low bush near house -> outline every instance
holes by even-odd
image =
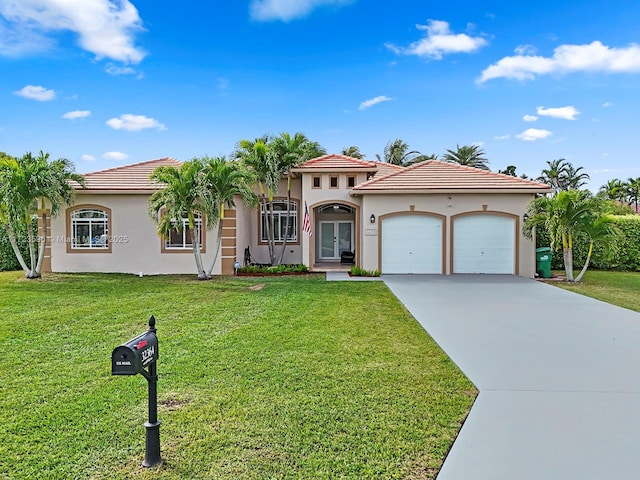
[[[358,267],[354,265],[351,268],[350,274],[353,276],[375,277],[379,277],[381,274],[381,272],[377,270],[368,270]]]
[[[282,264],[280,265],[271,266],[253,265],[249,265],[245,267],[241,267],[236,271],[240,274],[263,274],[268,275],[294,273],[308,273],[309,271],[307,266],[302,264]]]

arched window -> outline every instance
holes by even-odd
[[[99,206],[80,206],[71,210],[69,214],[69,233],[67,241],[71,250],[86,251],[110,251],[109,231],[110,217],[110,210]]]

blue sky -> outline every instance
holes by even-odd
[[[226,2],[139,0],[0,0],[0,150],[15,155],[42,150],[74,161],[80,173],[169,156],[184,161],[194,156],[230,154],[239,140],[272,133],[301,131],[333,153],[354,144],[371,159],[382,153],[386,143],[400,137],[414,150],[441,155],[458,144],[481,144],[494,172],[513,163],[519,172],[536,177],[549,159],[565,158],[591,174],[590,188],[595,190],[610,178],[640,177],[640,160],[635,156],[640,97],[640,2],[582,0],[515,2],[328,0],[238,0]]]

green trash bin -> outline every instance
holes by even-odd
[[[536,249],[536,272],[540,277],[545,278],[551,278],[552,274],[551,273],[552,251],[550,247],[541,247]]]

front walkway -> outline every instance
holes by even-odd
[[[539,480],[640,479],[640,314],[531,280],[510,276],[404,276],[383,276],[383,280],[410,312],[479,389],[480,393],[439,475],[437,480]]]

